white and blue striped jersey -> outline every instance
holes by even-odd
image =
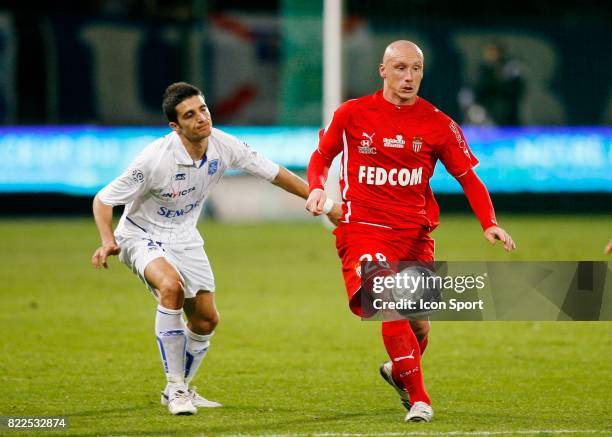
[[[196,227],[205,200],[227,169],[240,169],[270,181],[278,175],[279,166],[261,155],[236,138],[213,127],[204,159],[196,162],[190,157],[177,134],[173,132],[151,143],[137,156],[124,173],[111,182],[98,193],[99,200],[104,204],[113,206],[126,205],[124,212],[115,231],[115,236],[128,237],[146,237],[162,243],[181,244],[204,243]]]

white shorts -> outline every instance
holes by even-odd
[[[214,292],[215,288],[214,277],[208,258],[201,244],[197,243],[184,245],[169,244],[156,242],[151,239],[144,237],[139,238],[133,237],[126,238],[117,236],[117,241],[121,249],[118,259],[130,268],[145,284],[154,295],[159,298],[157,290],[145,280],[144,271],[148,264],[155,259],[163,257],[175,268],[182,278],[185,284],[185,298],[194,298],[200,290]]]

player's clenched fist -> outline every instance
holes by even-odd
[[[94,267],[99,269],[101,267],[108,268],[107,261],[108,257],[110,256],[119,254],[121,248],[115,243],[111,243],[102,246],[97,249],[94,253],[92,257],[92,263]]]
[[[325,191],[317,188],[312,191],[309,196],[306,202],[306,209],[314,215],[317,216],[323,214],[328,214],[332,210],[333,206],[333,201],[327,198]]]

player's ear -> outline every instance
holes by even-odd
[[[380,64],[379,67],[379,74],[381,78],[385,79],[386,77],[385,67],[384,64]]]
[[[169,122],[169,127],[173,130],[178,133],[180,129],[179,125],[175,122]]]

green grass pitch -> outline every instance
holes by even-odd
[[[348,309],[332,235],[317,222],[232,225],[204,222],[201,227],[216,275],[221,321],[206,359],[195,382],[205,396],[224,403],[223,409],[203,410],[193,417],[171,417],[158,401],[164,380],[153,334],[155,302],[135,276],[113,258],[108,271],[94,271],[89,261],[99,239],[90,219],[0,220],[1,325],[0,360],[0,416],[67,415],[71,427],[59,435],[92,435],[349,434],[483,435],[536,435],[595,435],[612,432],[612,322],[478,322],[434,323],[423,364],[428,388],[434,402],[435,416],[432,424],[404,424],[405,413],[393,391],[378,376],[378,366],[386,357],[377,323],[359,321]],[[501,221],[516,239],[519,250],[511,256],[485,242],[476,220],[470,216],[446,215],[435,234],[438,260],[551,260],[604,259],[603,248],[610,237],[610,217],[566,216],[506,216]]]

